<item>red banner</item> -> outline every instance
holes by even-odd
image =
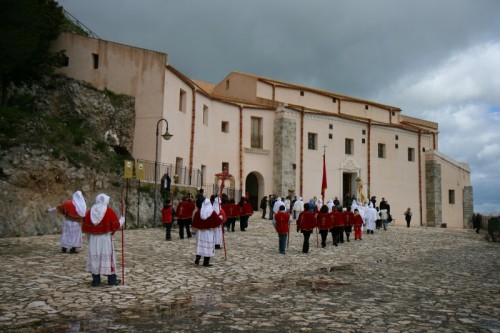
[[[325,155],[323,155],[323,170],[322,183],[321,192],[323,204],[325,202],[325,198],[324,200],[325,195],[325,191],[327,188],[327,181],[326,170],[326,166]]]

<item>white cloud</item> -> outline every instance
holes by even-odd
[[[500,107],[500,48],[500,42],[491,41],[473,47],[456,54],[426,73],[417,73],[409,74],[387,89],[379,92],[373,99],[401,107],[406,114],[437,122],[439,126],[439,150],[458,161],[470,163],[472,172],[471,176],[474,188],[475,210],[484,213],[491,213],[500,211],[500,149],[500,115],[497,111]]]

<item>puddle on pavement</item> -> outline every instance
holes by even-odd
[[[328,274],[340,271],[347,271],[352,270],[352,267],[349,265],[339,265],[337,266],[322,267],[318,269],[321,273]]]
[[[348,286],[352,285],[349,283],[338,281],[322,279],[317,279],[315,280],[299,280],[295,282],[297,286],[309,288],[311,291],[316,292],[328,292],[334,289],[335,288],[343,286]]]
[[[168,325],[183,322],[192,323],[195,316],[196,312],[213,310],[213,305],[212,301],[216,299],[209,295],[199,295],[193,300],[189,299],[178,301],[174,303],[152,307],[120,309],[114,308],[94,308],[91,313],[79,318],[62,318],[58,320],[46,321],[42,321],[29,327],[20,328],[11,332],[35,332],[39,333],[58,332],[102,332],[106,331],[127,332],[164,332]]]

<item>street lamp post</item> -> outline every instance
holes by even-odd
[[[155,141],[156,139],[155,152],[155,158],[154,191],[154,202],[153,223],[153,227],[156,227],[157,204],[157,176],[158,170],[157,172],[158,166],[158,146],[159,126],[160,124],[163,120],[166,124],[166,130],[164,134],[162,134],[163,139],[165,140],[169,140],[171,139],[173,135],[168,132],[168,121],[165,119],[161,118],[157,123],[156,128],[156,134]]]

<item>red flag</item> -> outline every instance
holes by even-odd
[[[326,168],[325,155],[323,155],[323,168],[322,185],[321,192],[322,198],[323,203],[324,201],[325,191],[327,188],[327,183]]]

